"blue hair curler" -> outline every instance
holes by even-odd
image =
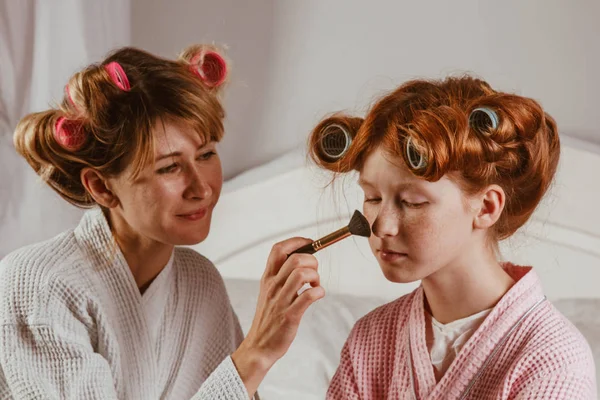
[[[493,130],[497,129],[499,124],[499,120],[498,116],[496,112],[490,108],[486,107],[478,107],[473,110],[470,114],[469,119],[469,124],[473,129],[482,134],[486,135],[490,135]]]
[[[327,160],[334,161],[340,159],[348,150],[352,141],[352,137],[349,132],[344,126],[336,123],[325,126],[321,131],[321,137],[319,141],[321,151]]]
[[[408,162],[410,167],[415,170],[419,170],[427,166],[427,157],[417,150],[417,149],[413,142],[412,137],[408,136],[406,140],[406,154]]]

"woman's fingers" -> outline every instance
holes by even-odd
[[[274,276],[278,274],[280,269],[288,258],[289,254],[306,244],[312,242],[311,240],[306,238],[294,237],[275,244],[272,249],[269,255],[263,278]]]
[[[320,277],[317,271],[311,268],[297,268],[292,271],[282,288],[280,296],[284,299],[286,304],[291,304],[298,295],[298,292],[305,283],[310,283],[312,287],[320,286]]]
[[[318,261],[314,255],[304,254],[293,254],[286,260],[280,268],[279,272],[275,278],[278,284],[282,286],[286,282],[288,278],[294,270],[303,268],[307,268],[312,269],[316,271],[318,270]]]
[[[307,309],[311,305],[325,296],[325,292],[324,288],[320,286],[316,286],[305,291],[300,295],[296,297],[292,304],[288,309],[288,312],[291,318],[299,322]]]

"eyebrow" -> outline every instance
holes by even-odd
[[[177,151],[178,152],[173,152],[168,154],[164,154],[159,156],[155,159],[155,162],[157,162],[166,158],[181,156],[182,154],[181,152]],[[210,143],[206,143],[201,145],[196,149],[196,152],[207,146]]]

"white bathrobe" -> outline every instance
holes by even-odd
[[[87,211],[76,229],[63,233],[48,241],[23,248],[10,254],[0,262],[0,399],[125,399],[129,400],[176,399],[248,399],[248,394],[229,356],[237,347],[243,337],[237,318],[232,309],[221,277],[211,262],[191,249],[176,247],[169,263],[142,296],[126,262],[115,243],[107,222],[100,209]]]

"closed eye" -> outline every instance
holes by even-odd
[[[178,164],[176,163],[174,163],[170,165],[162,168],[156,171],[160,174],[165,174],[175,172],[178,166]]]
[[[417,209],[422,207],[428,203],[429,202],[413,203],[409,202],[404,200],[402,200],[402,204],[408,208],[410,208]]]

